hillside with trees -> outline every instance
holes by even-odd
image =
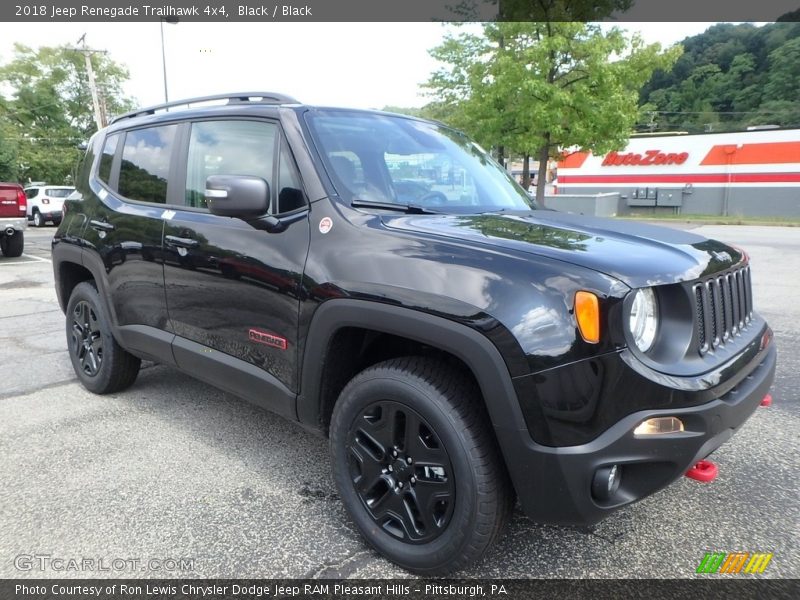
[[[681,42],[684,51],[671,70],[657,70],[641,91],[642,118],[636,128],[641,131],[668,131],[679,130],[693,132],[741,130],[756,125],[800,126],[800,23],[770,23],[760,27],[750,24],[715,24],[701,34],[687,38]]]

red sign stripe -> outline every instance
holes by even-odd
[[[558,168],[580,168],[591,154],[588,152],[579,151],[564,155],[558,164]]]
[[[782,173],[743,173],[721,174],[653,174],[618,175],[559,175],[558,182],[560,186],[570,183],[673,183],[681,184],[698,183],[800,183],[800,172],[786,172]]]
[[[715,145],[708,153],[700,165],[716,165],[771,164],[800,163],[800,141],[748,143],[738,147],[734,144]]]

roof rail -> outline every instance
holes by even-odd
[[[271,92],[240,92],[199,97],[165,103],[138,109],[115,117],[111,120],[110,125],[125,119],[154,114],[160,110],[166,110],[173,107],[184,106],[222,100],[227,100],[229,104],[251,102],[265,104],[297,104],[300,102],[293,97],[282,94]]]

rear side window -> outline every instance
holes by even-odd
[[[272,123],[257,121],[244,121],[226,120],[224,121],[205,121],[193,123],[189,143],[185,201],[187,206],[199,208],[207,208],[205,197],[206,178],[213,175],[241,175],[261,177],[274,189],[273,171],[277,126]]]
[[[119,177],[118,191],[123,196],[129,199],[162,204],[166,203],[168,178],[177,125],[169,125],[128,131],[125,137]]]
[[[105,141],[102,153],[100,159],[98,174],[99,178],[106,183],[110,183],[110,177],[112,165],[120,135],[116,134],[107,137]]]
[[[26,190],[25,189],[25,194],[28,199],[32,199],[36,196],[38,192],[38,188],[30,188]]]

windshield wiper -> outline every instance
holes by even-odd
[[[442,214],[436,211],[418,205],[387,202],[371,201],[354,198],[351,202],[351,206],[356,207],[364,207],[400,211],[410,214]]]

